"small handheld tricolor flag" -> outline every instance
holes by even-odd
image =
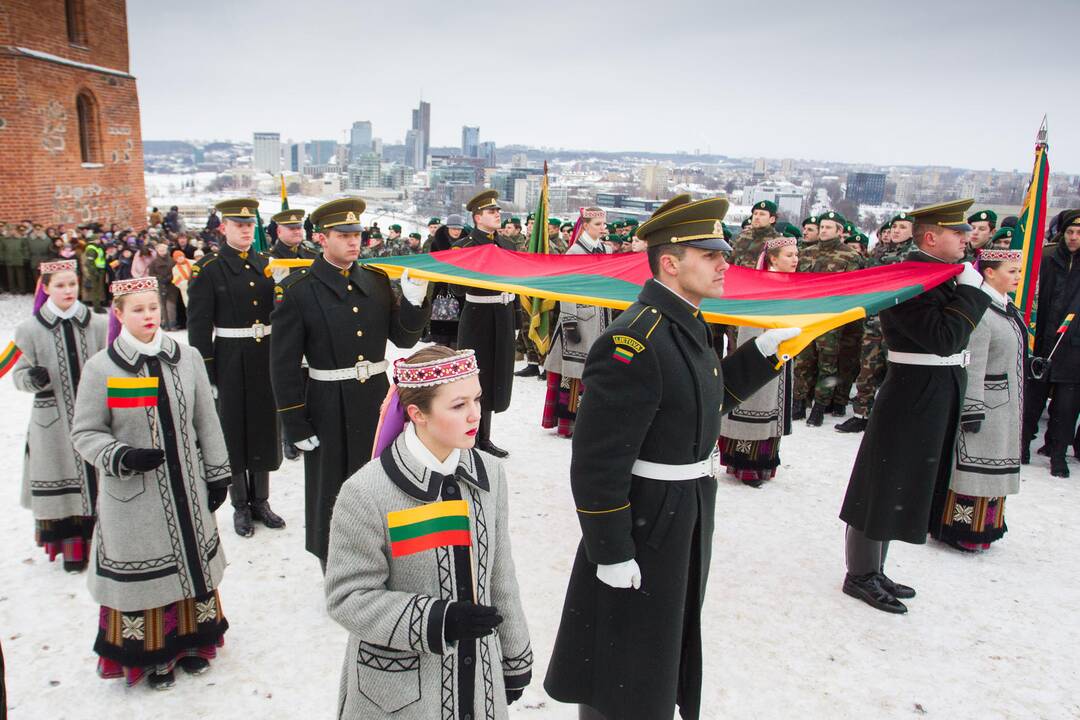
[[[0,357],[0,378],[7,374],[16,363],[22,354],[13,341],[7,345]]]
[[[107,381],[107,406],[111,409],[123,408],[156,407],[157,403],[159,378],[155,377],[109,377]]]
[[[1062,334],[1066,332],[1071,322],[1076,314],[1072,313],[1067,314],[1059,328],[1057,330],[1057,334]]]
[[[468,504],[463,500],[437,502],[410,509],[387,513],[387,520],[391,544],[391,555],[396,558],[444,546],[471,546],[471,537],[469,527]]]

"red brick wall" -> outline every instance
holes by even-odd
[[[5,46],[23,47],[125,72],[128,68],[126,14],[124,0],[83,0],[86,30],[86,48],[68,43],[64,0],[0,0],[0,159],[0,221],[28,218],[47,224],[77,224],[94,220],[139,228],[145,226],[145,192],[137,89],[135,80],[12,54]],[[90,95],[96,106],[96,144],[101,167],[82,166],[76,98],[81,91]]]

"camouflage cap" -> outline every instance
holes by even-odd
[[[270,219],[278,225],[298,225],[302,223],[305,215],[305,210],[301,209],[291,209],[282,211],[272,216]]]
[[[961,231],[969,231],[973,228],[965,221],[965,215],[974,202],[973,198],[959,200],[913,209],[910,214],[916,223],[930,224],[945,228],[953,229]]]
[[[310,219],[316,231],[325,232],[332,229],[341,232],[358,232],[362,230],[360,218],[366,208],[366,202],[358,197],[348,197],[330,201],[316,208],[311,214]]]
[[[256,212],[259,206],[259,200],[252,198],[231,198],[217,203],[214,207],[221,213],[222,217],[238,222],[255,222],[256,218]]]
[[[724,238],[723,227],[723,220],[729,205],[727,198],[710,198],[702,200],[677,204],[663,212],[658,211],[638,227],[636,235],[651,247],[668,244],[682,244],[709,250],[731,251],[731,247]]]

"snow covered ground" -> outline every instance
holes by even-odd
[[[799,423],[782,448],[783,467],[776,480],[757,490],[722,479],[711,578],[704,616],[706,718],[1078,718],[1080,555],[1076,552],[1080,465],[1073,462],[1073,480],[1051,479],[1045,457],[1025,469],[1022,492],[1008,502],[1009,534],[988,553],[969,557],[931,542],[928,546],[893,545],[889,574],[919,590],[906,616],[885,615],[842,594],[843,530],[837,514],[859,438]],[[259,528],[251,540],[234,535],[228,505],[217,514],[229,564],[220,593],[232,629],[210,673],[194,678],[179,674],[176,688],[163,694],[96,678],[92,649],[97,613],[82,576],[69,576],[34,546],[32,516],[18,506],[21,453],[32,398],[0,381],[0,464],[7,478],[0,485],[0,622],[12,719],[62,718],[333,718],[345,633],[326,616],[318,562],[303,550],[303,464],[287,462],[272,480],[272,505],[290,524],[283,532]],[[511,709],[513,718],[571,719],[577,710],[548,699],[541,686],[579,533],[567,480],[570,443],[539,427],[544,385],[518,379],[510,411],[496,417],[494,439],[508,449],[515,558],[537,661],[533,684]],[[14,325],[29,313],[29,299],[0,297],[0,347],[11,338]]]

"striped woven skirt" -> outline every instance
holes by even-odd
[[[547,384],[541,427],[548,428],[557,427],[558,436],[572,437],[577,412],[584,389],[580,379],[567,377],[548,370],[546,374]]]
[[[139,611],[125,612],[101,606],[99,616],[99,627],[94,649],[99,657],[97,669],[100,677],[108,679],[124,677],[129,687],[137,684],[149,673],[171,671],[177,661],[186,656],[198,656],[208,660],[214,659],[218,648],[224,644],[224,635],[229,627],[223,613],[218,592],[215,590],[201,597],[181,600],[162,607]]]
[[[86,516],[73,516],[67,518],[50,520],[42,519],[35,520],[35,541],[38,546],[42,547],[52,563],[58,556],[63,555],[64,569],[70,572],[77,572],[86,568],[88,560],[88,551],[93,533],[95,518]]]
[[[780,463],[779,454],[780,438],[769,438],[762,440],[741,440],[721,435],[717,443],[721,454],[721,463],[727,466],[727,472],[741,480],[754,478],[759,471],[770,471],[770,477],[774,477]]]
[[[976,497],[958,494],[949,489],[945,497],[938,523],[934,523],[931,534],[935,538],[960,549],[972,551],[989,549],[991,544],[1002,537],[1007,531],[1004,516],[1005,497]]]

